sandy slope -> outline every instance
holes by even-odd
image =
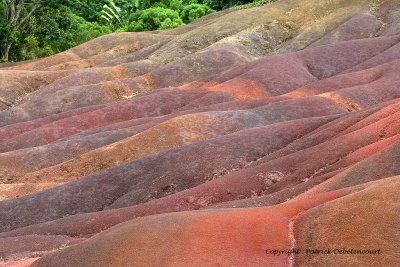
[[[121,33],[104,36],[52,57],[0,67],[0,265],[13,266],[163,266],[399,266],[399,251],[400,97],[400,16],[400,1],[334,0],[327,1],[280,0],[263,6],[228,10],[208,16],[178,29],[149,33]],[[306,248],[357,249],[380,249],[380,254],[322,255],[305,253]],[[304,253],[275,255],[265,253],[267,249],[286,250],[299,247]]]

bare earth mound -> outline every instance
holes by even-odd
[[[0,266],[312,266],[400,266],[400,193],[400,0],[382,0],[279,0],[265,5],[232,9],[210,15],[177,29],[147,33],[120,33],[104,36],[52,57],[0,67]]]

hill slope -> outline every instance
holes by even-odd
[[[281,0],[263,6],[241,9],[231,9],[204,17],[193,23],[177,29],[148,33],[121,33],[104,36],[55,56],[19,64],[0,66],[0,263],[7,266],[157,266],[393,266],[399,264],[399,243],[400,127],[400,16],[400,1],[332,0],[321,1]],[[368,254],[306,254],[305,249],[371,250]],[[286,250],[300,248],[302,253],[292,255]],[[282,250],[278,256],[268,253],[269,249]]]

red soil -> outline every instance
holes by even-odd
[[[155,33],[121,33],[104,36],[55,56],[28,62],[0,65],[0,266],[173,266],[399,266],[399,244],[400,122],[400,54],[399,1],[336,0],[330,1],[279,0],[271,4],[216,13],[181,28]],[[325,248],[381,249],[382,255],[345,255],[267,254],[266,249]]]

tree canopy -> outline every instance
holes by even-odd
[[[138,0],[3,0],[0,6],[0,61],[18,61],[39,58],[61,52],[96,37],[106,34],[119,31],[151,31],[177,27],[193,21],[212,12],[236,5],[261,1],[258,0]]]

